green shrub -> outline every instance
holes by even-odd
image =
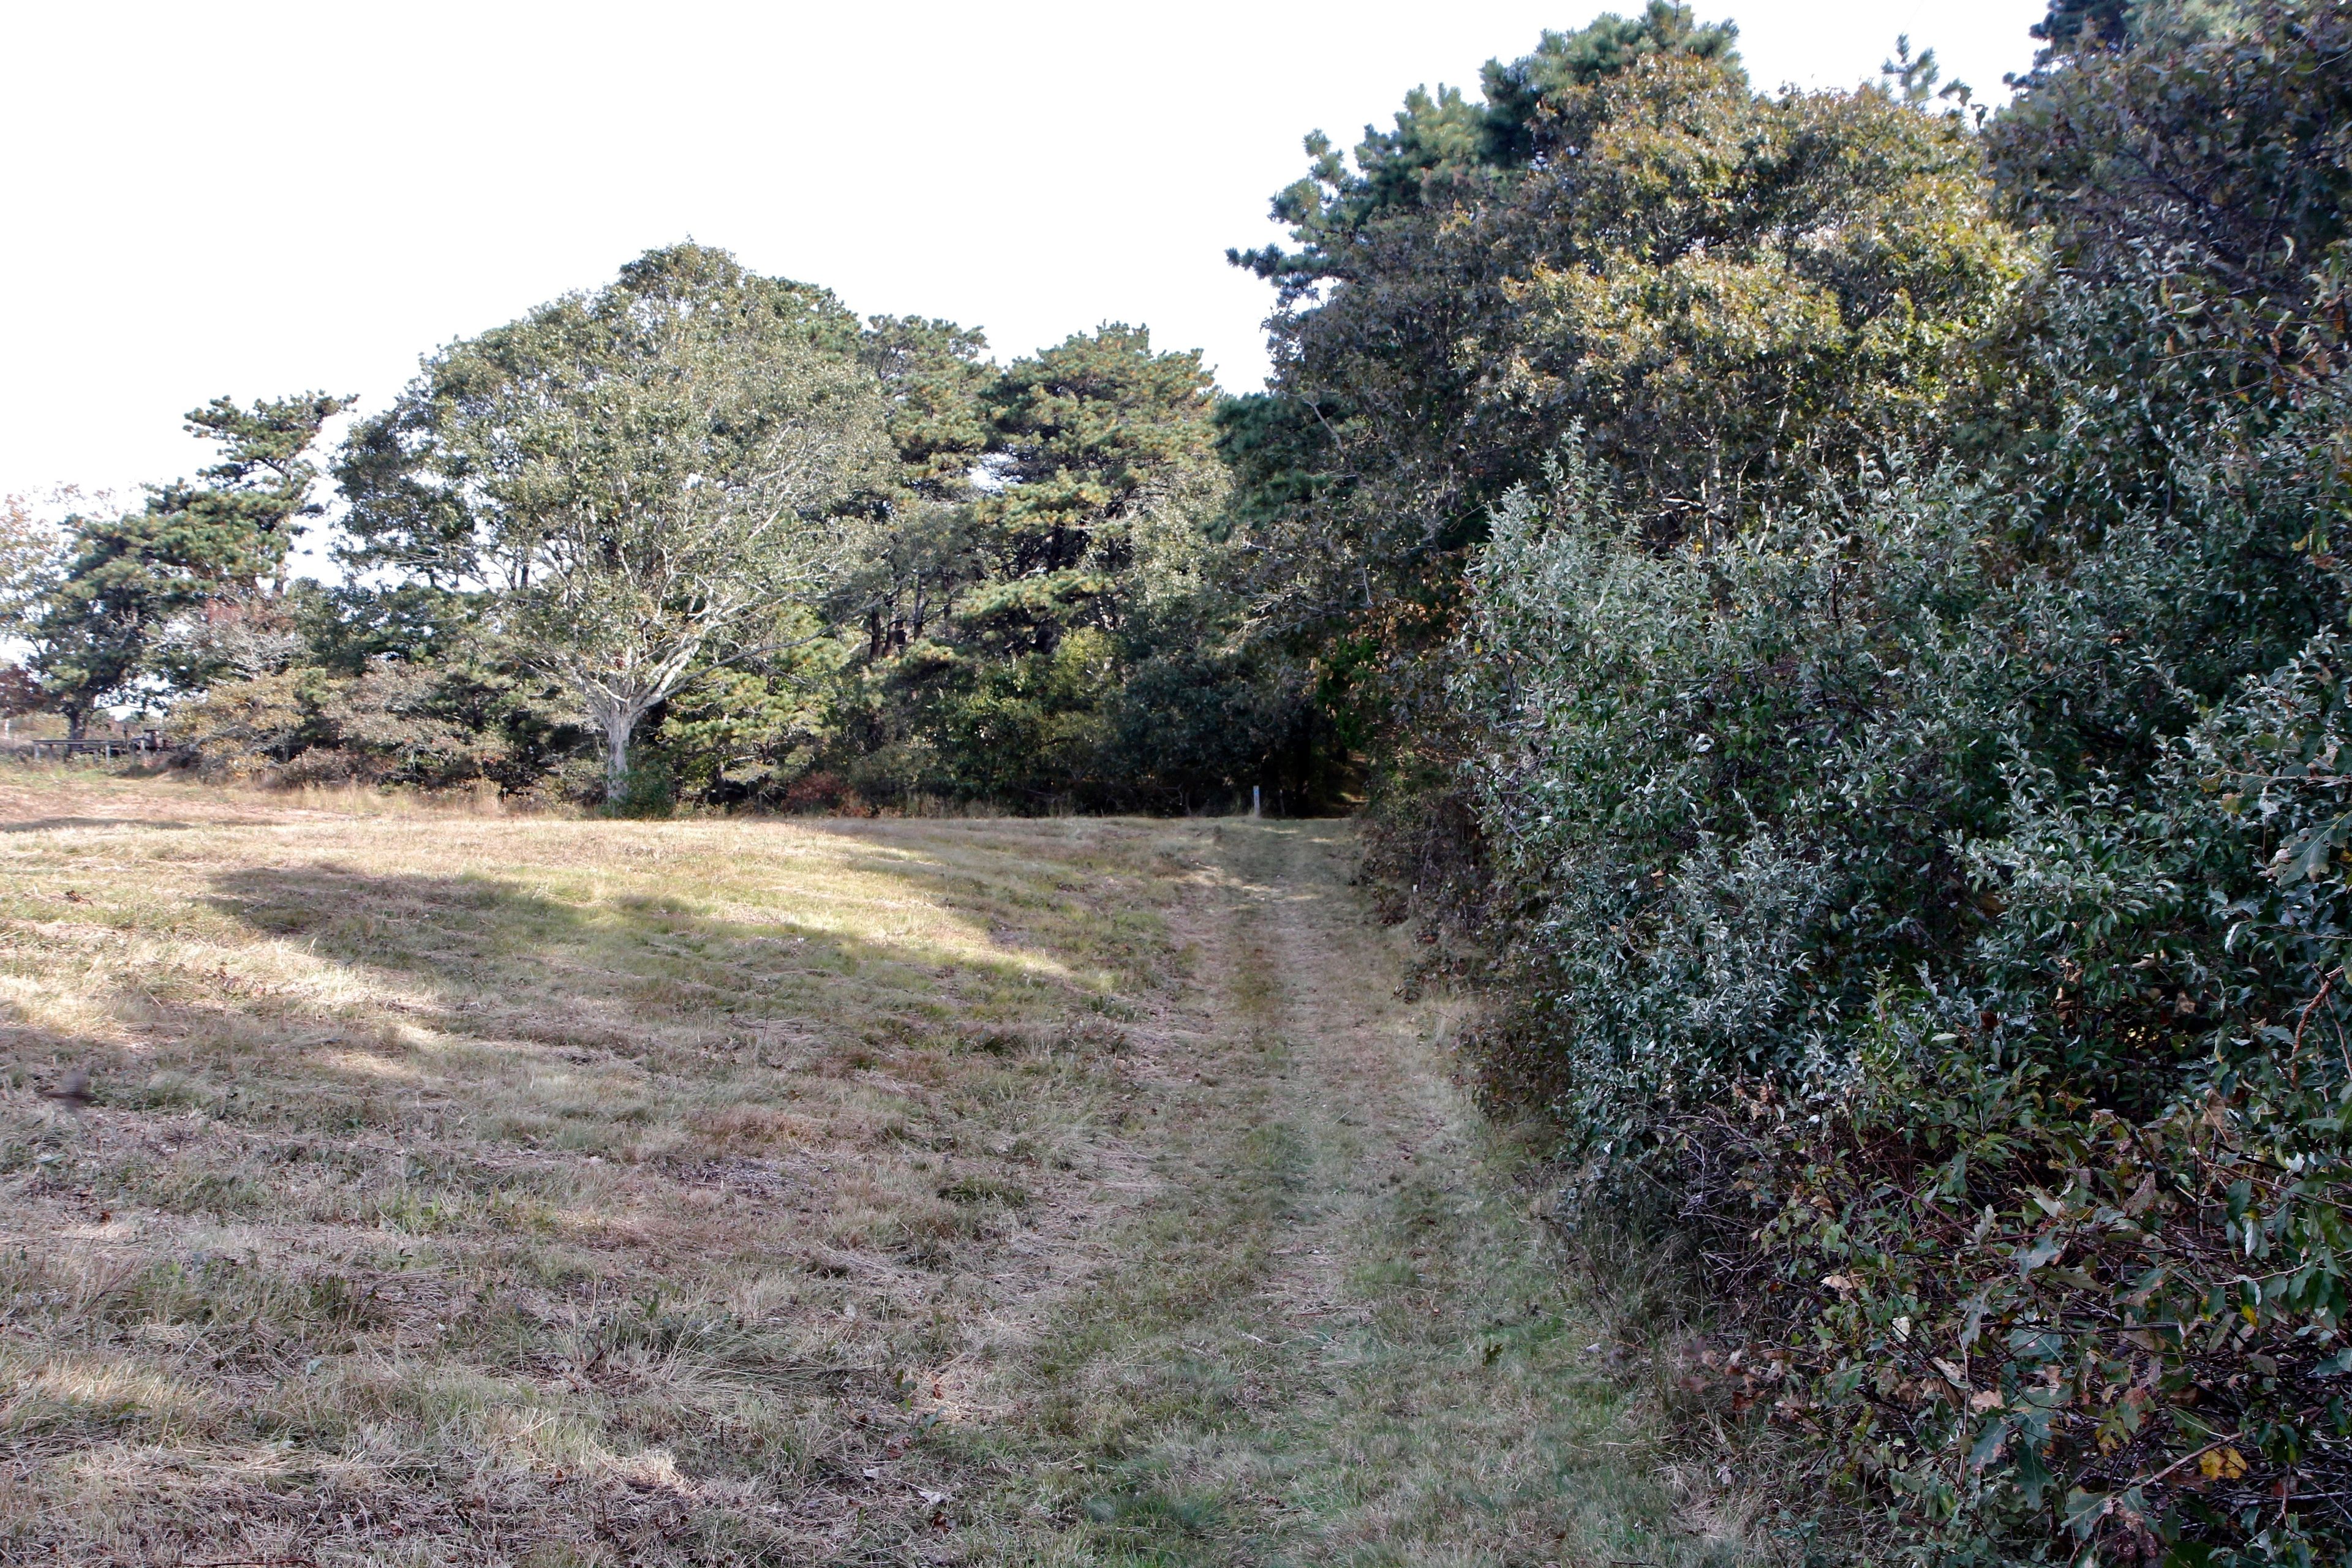
[[[674,814],[677,803],[676,773],[667,757],[646,750],[632,759],[619,792],[609,794],[604,802],[605,815],[626,818],[659,818]]]
[[[1507,496],[1471,570],[1431,793],[1386,836],[1389,872],[1433,918],[1438,964],[1479,981],[1496,999],[1478,1044],[1494,1088],[1549,1103],[1578,1165],[1571,1219],[1608,1209],[1677,1229],[1717,1284],[1735,1350],[1702,1359],[1697,1394],[1791,1436],[1794,1506],[1834,1499],[1871,1561],[2315,1563],[2352,1554],[2352,1342],[2344,1321],[2352,1192],[2352,565],[2336,552],[2352,497],[2345,226],[2352,17],[2306,0],[2258,0],[2219,26],[2138,29],[2125,47],[2050,65],[1991,138],[2003,187],[2053,263],[1979,367],[1985,387],[1953,458],[1842,472],[1736,533],[1678,534],[1612,509],[1575,432],[1541,484]]]
[[[215,685],[173,708],[169,734],[183,752],[205,772],[286,784],[359,781],[446,788],[488,779],[509,790],[530,789],[585,739],[541,685],[464,660],[423,664],[372,658],[354,674],[310,664]]]
[[[2076,1537],[2113,1552],[2192,1544],[2215,1562],[2287,1562],[2352,1546],[2352,1407],[2333,1378],[2352,1364],[2342,1321],[2352,997],[2343,977],[2352,776],[2336,772],[2347,732],[2342,571],[2311,548],[2312,520],[2343,502],[2303,455],[2347,410],[2316,397],[2263,444],[2178,465],[2173,513],[2114,516],[2053,548],[1995,489],[1946,472],[1884,477],[1861,506],[1785,517],[1722,550],[1657,552],[1604,516],[1574,460],[1501,507],[1474,577],[1454,691],[1480,742],[1463,772],[1486,870],[1485,978],[1508,1001],[1482,1042],[1497,1079],[1548,1098],[1584,1158],[1588,1203],[1666,1191],[1706,1247],[1773,1388],[1759,1408],[1820,1441],[1827,1479],[1922,1561],[2025,1561]]]

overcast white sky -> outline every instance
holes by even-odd
[[[189,470],[204,458],[179,416],[207,398],[331,390],[382,405],[433,347],[496,324],[567,289],[594,286],[643,249],[688,236],[730,248],[754,268],[828,285],[860,312],[923,313],[982,326],[1007,358],[1109,319],[1149,324],[1161,347],[1201,347],[1229,389],[1258,384],[1267,289],[1223,262],[1224,247],[1266,240],[1265,199],[1301,170],[1300,135],[1320,126],[1349,144],[1416,83],[1475,83],[1481,61],[1526,54],[1540,35],[1641,1],[1422,0],[1313,7],[1238,0],[1164,5],[1043,3],[522,3],[519,0],[163,4],[0,0],[0,201],[6,353],[0,381],[0,492],[71,482],[126,489]],[[1701,0],[1702,16],[1734,18],[1759,82],[1843,87],[1872,74],[1903,31],[1989,95],[2030,60],[2042,0]]]

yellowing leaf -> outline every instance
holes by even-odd
[[[2199,1470],[2207,1480],[2225,1479],[2233,1480],[2243,1478],[2248,1467],[2242,1454],[2231,1446],[2207,1451],[2199,1460]]]

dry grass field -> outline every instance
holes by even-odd
[[[604,822],[470,815],[367,798],[312,802],[74,770],[0,772],[0,1561],[122,1564],[1053,1563],[1673,1563],[1745,1560],[1738,1511],[1674,1461],[1601,1306],[1564,1293],[1507,1142],[1481,1125],[1446,1079],[1440,1009],[1395,1001],[1395,955],[1348,891],[1349,836],[1339,825],[1108,821]]]

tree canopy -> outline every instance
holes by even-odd
[[[1605,16],[1579,32],[1547,34],[1534,54],[1486,68],[1484,102],[1415,93],[1390,132],[1369,132],[1351,163],[1310,136],[1310,175],[1274,199],[1295,245],[1234,258],[1276,285],[1274,380],[1220,416],[1267,621],[1289,628],[1358,720],[1426,740],[1445,727],[1394,705],[1426,699],[1427,653],[1451,626],[1465,552],[1485,535],[1489,509],[1569,445],[1657,546],[1733,540],[1768,513],[1905,455],[1943,450],[1975,416],[1977,347],[2007,320],[2033,260],[2019,231],[1996,219],[1980,140],[1967,114],[1912,100],[1923,76],[1843,92],[1758,93],[1746,79],[1728,26],[1700,26],[1685,7],[1658,3],[1636,18]]]
[[[142,679],[155,674],[159,639],[179,616],[283,593],[287,559],[303,521],[322,515],[312,491],[320,471],[309,455],[325,422],[349,406],[352,399],[310,394],[242,407],[223,397],[188,414],[189,430],[218,445],[222,459],[192,480],[151,488],[145,504],[133,511],[77,513],[64,521],[51,560],[32,570],[46,582],[36,609],[21,610],[18,623],[34,647],[29,669],[76,736],[101,706],[129,697]]]
[[[339,475],[353,502],[354,562],[400,563],[433,580],[496,590],[498,626],[521,658],[570,689],[605,739],[608,799],[626,792],[630,742],[646,712],[677,690],[698,663],[751,659],[802,636],[793,611],[814,603],[841,571],[837,512],[856,493],[885,480],[885,406],[877,376],[858,359],[854,326],[823,292],[750,274],[724,254],[690,245],[647,254],[596,295],[570,297],[437,355],[396,405],[359,430]]]

